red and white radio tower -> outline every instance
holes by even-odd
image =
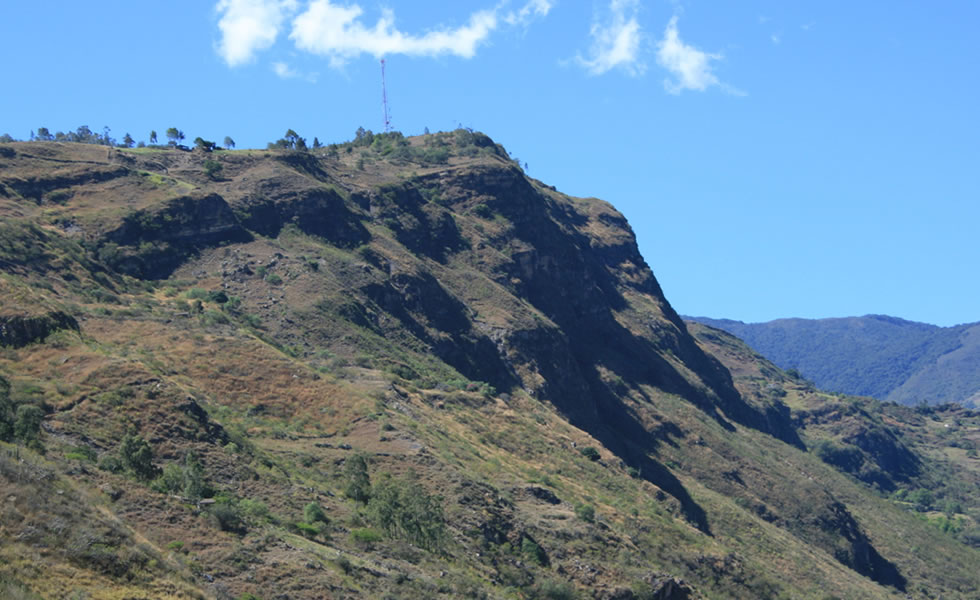
[[[381,59],[382,87],[383,114],[384,120],[384,127],[385,133],[390,133],[390,117],[388,108],[388,104],[386,92],[385,67],[386,64],[385,59]]]

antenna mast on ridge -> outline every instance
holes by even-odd
[[[386,92],[385,66],[386,64],[385,59],[381,59],[382,87],[383,114],[384,120],[384,129],[385,133],[390,133],[390,117],[388,108],[388,104]]]

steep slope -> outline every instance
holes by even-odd
[[[7,336],[0,358],[0,497],[8,498],[0,525],[0,584],[21,595],[109,597],[388,597],[803,598],[967,597],[980,586],[977,551],[934,529],[860,480],[837,472],[806,449],[790,407],[778,394],[741,391],[722,361],[703,350],[665,299],[623,216],[602,200],[571,198],[525,176],[488,137],[464,130],[409,139],[391,133],[310,152],[124,150],[51,143],[12,143],[0,162],[2,300],[6,319],[49,319],[28,335]],[[206,176],[205,160],[221,163],[221,179]]]
[[[811,320],[803,319],[782,319],[764,323],[752,323],[703,317],[688,318],[721,329],[737,336],[782,368],[796,369],[823,389],[851,394],[864,395],[908,405],[924,403],[932,405],[955,402],[975,407],[980,387],[980,349],[977,344],[980,334],[980,324],[969,324],[943,328],[880,315],[870,315],[862,317]]]
[[[736,385],[744,395],[776,395],[786,400],[806,444],[824,462],[889,495],[895,501],[927,515],[926,519],[971,545],[980,546],[980,463],[977,459],[977,448],[980,441],[980,412],[952,404],[936,407],[919,406],[912,408],[894,403],[883,403],[872,399],[819,392],[811,383],[784,372],[729,333],[692,321],[688,326],[701,345],[732,371]]]

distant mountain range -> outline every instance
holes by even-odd
[[[781,319],[763,323],[745,323],[733,320],[696,317],[684,318],[724,330],[738,337],[782,368],[793,369],[825,390],[873,397],[909,405],[924,403],[932,405],[953,402],[976,407],[980,402],[980,323],[942,327],[881,315],[868,315],[861,317],[818,319]]]

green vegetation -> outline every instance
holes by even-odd
[[[860,449],[852,445],[845,445],[829,440],[819,440],[813,447],[814,453],[823,461],[850,473],[857,473],[864,462],[864,456]]]
[[[119,458],[123,467],[138,479],[144,481],[151,481],[160,471],[153,463],[153,453],[151,447],[141,436],[131,434],[124,437],[119,447]]]
[[[10,383],[0,375],[0,441],[10,442],[16,440],[37,451],[43,451],[43,446],[40,441],[41,425],[44,418],[44,411],[27,397],[19,401],[12,397]]]
[[[163,493],[181,494],[189,500],[197,500],[203,498],[209,490],[205,487],[203,466],[193,453],[188,453],[185,457],[184,464],[168,463],[152,484],[153,488]]]
[[[200,137],[194,139],[195,148],[208,153],[213,151],[217,148],[217,144],[215,142],[206,140]],[[207,166],[209,162],[215,162],[213,161],[205,161],[205,169],[207,173],[208,168]]]
[[[219,496],[213,505],[208,509],[208,513],[214,525],[221,531],[238,534],[244,534],[247,530],[247,526],[238,503],[235,499],[227,496]]]
[[[208,178],[215,180],[219,179],[220,174],[224,167],[218,161],[210,160],[206,160],[203,165],[204,171]]]
[[[403,538],[427,550],[440,550],[445,538],[445,520],[441,504],[441,498],[428,494],[414,476],[402,478],[394,478],[384,472],[372,488],[367,510],[370,520],[391,536]]]
[[[360,546],[370,549],[384,538],[381,532],[372,528],[357,528],[350,531],[351,539]]]
[[[344,492],[347,497],[361,503],[367,503],[370,497],[370,480],[368,472],[368,467],[367,456],[359,452],[352,455],[345,461],[344,466],[343,473],[347,483]]]
[[[595,521],[595,510],[593,506],[589,504],[578,504],[575,508],[576,516],[583,521],[591,523]]]
[[[310,524],[320,523],[327,524],[329,521],[321,506],[316,502],[309,502],[304,508],[304,518],[307,523]]]
[[[732,333],[779,366],[804,375],[822,389],[876,398],[911,405],[924,401],[934,405],[966,401],[980,389],[980,373],[973,366],[980,351],[968,333],[978,326],[970,324],[944,328],[880,315],[870,315],[863,317],[814,320],[790,319],[748,324],[735,321],[700,318],[696,320]]]
[[[170,146],[177,146],[185,137],[184,133],[175,127],[170,127],[165,132]]]
[[[275,142],[271,142],[267,145],[269,149],[279,149],[303,151],[307,150],[307,146],[305,138],[300,137],[293,129],[288,129],[284,136]]]

